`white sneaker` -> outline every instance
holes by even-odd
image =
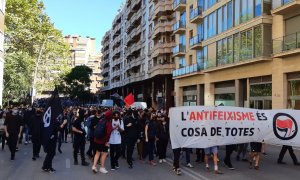
[[[159,161],[160,164],[164,162],[163,161],[161,158]]]
[[[109,172],[104,168],[100,168],[99,171],[104,174],[107,174]]]
[[[186,165],[186,166],[190,168],[193,168],[193,165],[189,163]]]
[[[167,162],[166,159],[162,159],[162,160],[165,164]]]

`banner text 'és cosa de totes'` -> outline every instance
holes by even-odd
[[[300,145],[300,143],[292,139],[297,135],[298,127],[297,122],[294,117],[300,117],[299,111],[287,110],[261,110],[233,107],[215,107],[193,106],[191,107],[178,107],[170,109],[170,131],[172,146],[174,148],[182,147],[201,148],[209,147],[219,145],[235,144],[239,143],[269,141],[276,144]]]

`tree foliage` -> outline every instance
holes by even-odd
[[[63,93],[73,99],[84,100],[84,99],[88,99],[90,95],[90,89],[89,89],[91,82],[90,76],[92,75],[92,69],[84,65],[80,66],[77,66],[72,69],[71,72],[62,77],[62,80],[59,86],[58,86],[61,93]]]
[[[47,14],[44,12],[45,8],[42,2],[38,0],[7,0],[6,6],[5,23],[5,58],[4,83],[4,102],[6,102],[8,97],[14,97],[13,100],[18,101],[25,96],[29,94],[33,81],[33,75],[36,62],[43,43],[47,40],[43,49],[41,59],[38,70],[38,75],[37,88],[38,92],[47,89],[53,89],[61,73],[65,73],[68,71],[69,48],[64,42],[62,33],[56,29]],[[51,35],[52,39],[47,39],[47,38]]]

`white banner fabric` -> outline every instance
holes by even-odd
[[[287,145],[298,147],[300,147],[300,135],[298,131],[300,123],[300,111],[296,110],[261,110],[245,108],[220,106],[216,107],[196,106],[187,106],[185,107],[179,107],[171,108],[169,113],[170,121],[170,133],[172,148],[205,148],[215,146],[253,142],[264,142],[272,144]]]

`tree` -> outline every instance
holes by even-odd
[[[62,77],[62,81],[58,87],[60,91],[61,92],[73,99],[77,99],[82,101],[89,98],[91,94],[90,93],[90,88],[89,90],[90,84],[91,82],[90,77],[92,74],[92,69],[84,65],[80,66],[77,66],[72,69],[71,72]]]
[[[45,40],[49,36],[54,37],[46,43],[42,54],[38,74],[37,90],[39,92],[47,88],[54,89],[55,83],[57,83],[60,75],[69,71],[68,66],[68,60],[70,56],[69,48],[64,42],[62,33],[54,27],[46,13],[44,11],[44,6],[42,2],[38,0],[7,0],[6,6],[5,23],[5,57],[4,80],[4,103],[8,101],[8,97],[12,97],[14,98],[9,100],[19,101],[29,94],[33,81],[33,74],[37,58],[42,45]]]

